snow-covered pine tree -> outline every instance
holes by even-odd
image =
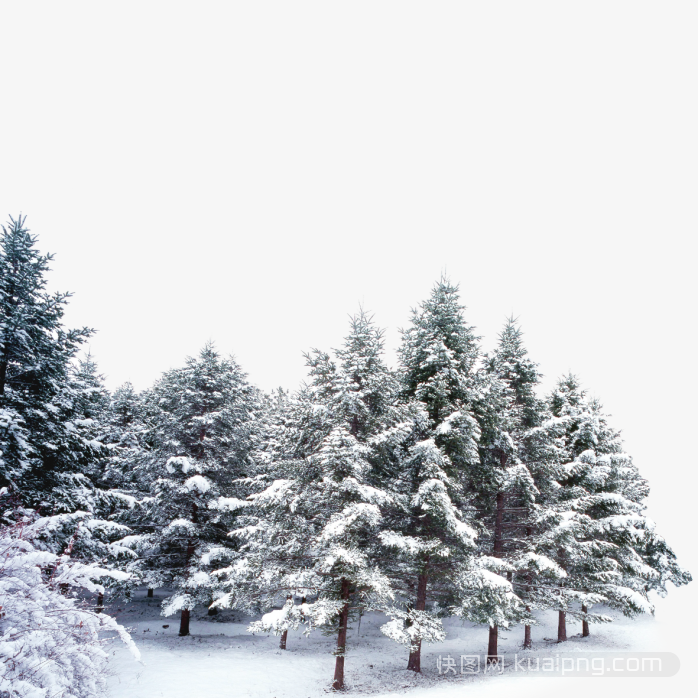
[[[481,432],[471,411],[473,394],[473,373],[479,350],[473,330],[465,322],[456,287],[443,277],[434,287],[429,298],[412,311],[412,324],[403,334],[399,351],[403,406],[401,423],[382,437],[392,456],[391,489],[395,494],[387,529],[381,533],[381,541],[399,551],[391,575],[401,581],[400,592],[407,600],[406,609],[392,611],[393,620],[384,627],[385,634],[409,646],[408,670],[421,671],[421,642],[443,640],[443,631],[437,617],[426,608],[443,606],[452,588],[452,573],[459,563],[466,563],[474,550],[475,532],[470,525],[465,491],[469,470],[478,458],[477,443]]]
[[[458,584],[459,602],[454,607],[456,614],[474,622],[485,623],[489,626],[488,663],[497,663],[499,629],[529,619],[525,606],[513,589],[513,558],[521,547],[522,527],[534,502],[536,491],[531,475],[521,457],[520,437],[523,426],[524,405],[518,403],[513,379],[519,377],[514,372],[516,365],[516,342],[509,327],[500,337],[500,343],[493,357],[489,357],[475,378],[471,402],[480,430],[478,446],[479,458],[473,460],[468,472],[467,488],[472,498],[480,531],[477,558],[471,566],[464,567]],[[521,381],[521,394],[526,395],[527,381]]]
[[[421,672],[421,647],[423,642],[440,642],[446,637],[438,615],[445,610],[452,593],[454,570],[461,564],[469,562],[473,552],[475,532],[456,505],[462,498],[462,491],[453,473],[452,461],[436,443],[434,430],[424,407],[415,400],[401,408],[401,422],[381,435],[381,472],[385,479],[384,489],[392,496],[379,538],[388,552],[384,566],[401,603],[384,609],[391,620],[380,629],[387,637],[407,646],[409,652],[408,669]]]
[[[382,522],[381,509],[390,497],[376,486],[373,439],[383,430],[397,386],[384,363],[382,334],[363,311],[351,321],[351,332],[334,357],[318,350],[306,356],[311,382],[290,400],[273,438],[273,454],[266,479],[269,486],[249,498],[248,503],[232,502],[230,506],[242,508],[247,518],[234,534],[241,540],[243,556],[236,563],[218,572],[223,592],[215,605],[270,607],[276,598],[289,594],[306,595],[315,599],[302,608],[308,627],[323,626],[338,632],[333,689],[343,689],[347,631],[350,613],[391,600],[390,582],[381,570],[381,547],[376,537]],[[273,618],[266,615],[261,625],[250,628],[270,630]],[[295,615],[291,600],[284,618]]]
[[[560,611],[558,640],[566,640],[566,614],[582,619],[584,636],[589,634],[588,621],[604,621],[608,618],[588,612],[592,603],[603,601],[627,615],[653,611],[648,594],[653,589],[665,595],[667,580],[678,586],[691,580],[690,574],[679,566],[672,550],[656,532],[654,523],[646,517],[644,500],[650,490],[629,455],[624,452],[619,433],[610,427],[598,401],[587,397],[575,376],[570,375],[561,379],[549,400],[553,417],[546,426],[557,440],[561,465],[558,477],[557,516],[552,518],[547,535],[551,554],[558,548],[559,562],[567,572],[561,597],[566,607]],[[574,601],[581,602],[581,611],[569,606]]]
[[[105,487],[121,496],[126,503],[133,505],[136,497],[140,499],[148,494],[150,484],[147,477],[147,458],[153,442],[157,411],[153,405],[149,411],[146,404],[146,396],[139,394],[134,388],[132,384],[127,382],[115,390],[109,397],[109,403],[105,412],[104,423],[105,434],[102,439],[109,449],[109,456],[102,474],[102,481]]]
[[[523,342],[522,332],[514,318],[509,318],[500,334],[498,344],[492,355],[486,358],[484,383],[487,387],[479,411],[483,425],[481,481],[472,488],[478,490],[483,508],[489,519],[489,542],[494,557],[506,560],[509,568],[506,572],[507,580],[513,583],[515,593],[526,604],[524,619],[535,608],[546,608],[551,604],[550,590],[565,573],[554,560],[538,551],[538,527],[535,521],[546,516],[554,469],[554,451],[547,433],[539,429],[547,416],[545,402],[537,397],[536,390],[540,377],[537,365],[529,357]],[[520,606],[509,599],[506,604],[514,613],[503,615],[505,622],[522,618]],[[490,646],[488,654],[493,658],[497,652],[497,626],[490,625]],[[523,648],[532,647],[530,621],[525,623]]]
[[[239,544],[229,548],[221,559],[226,559],[227,565],[212,572],[215,587],[213,608],[235,608],[252,614],[263,613],[262,619],[250,625],[249,631],[281,634],[280,649],[286,649],[288,629],[298,629],[301,623],[306,624],[306,631],[315,623],[325,626],[330,620],[332,605],[325,609],[325,618],[318,619],[321,602],[313,605],[313,621],[294,600],[298,590],[305,603],[305,591],[312,596],[322,581],[315,573],[308,546],[316,532],[313,521],[306,518],[304,508],[297,511],[296,490],[306,485],[304,459],[317,450],[327,432],[325,425],[325,410],[315,401],[314,387],[304,386],[294,396],[281,389],[261,399],[253,455],[255,466],[250,477],[240,481],[239,496],[221,497],[214,505],[223,516],[234,516],[231,534]],[[274,606],[279,599],[286,599],[281,608]]]
[[[132,531],[120,521],[134,502],[133,498],[111,487],[105,476],[110,459],[108,414],[109,396],[94,358],[89,353],[70,365],[63,415],[71,432],[78,432],[81,440],[89,444],[92,457],[83,457],[80,471],[66,478],[62,493],[53,493],[57,500],[59,495],[65,511],[40,518],[35,524],[36,531],[35,544],[53,552],[65,553],[68,549],[73,558],[88,564],[93,563],[112,570],[124,570],[134,553],[121,543],[121,539]],[[122,575],[106,581],[107,586],[121,587],[126,577]],[[100,596],[98,605],[102,605],[104,597]]]
[[[41,507],[44,512],[69,511],[85,506],[85,490],[91,489],[82,473],[101,452],[101,447],[84,435],[83,426],[70,420],[78,397],[70,384],[71,361],[93,331],[89,329],[65,330],[61,322],[70,293],[49,294],[46,290],[46,276],[52,256],[38,254],[36,240],[25,226],[25,218],[20,216],[3,227],[0,239],[0,450],[0,483],[15,492],[20,492],[24,504],[33,507]]]
[[[159,410],[152,399],[148,402],[149,392],[138,393],[130,383],[125,383],[111,394],[102,421],[103,430],[101,440],[108,448],[108,456],[103,466],[99,485],[107,492],[104,498],[104,517],[113,522],[125,525],[137,535],[153,528],[143,517],[142,501],[151,496],[155,475],[150,467],[151,450],[154,445],[157,417]],[[112,544],[112,548],[119,553],[118,568],[130,569],[136,554],[132,546],[140,539],[128,536]],[[126,585],[114,585],[110,591],[129,598],[134,587],[142,581],[138,574],[133,574]],[[148,589],[148,595],[153,596],[153,589]]]
[[[316,449],[322,437],[319,430],[320,423],[307,387],[295,395],[289,395],[280,389],[272,395],[263,396],[259,410],[255,449],[252,454],[255,464],[251,476],[241,481],[238,497],[222,497],[210,505],[218,510],[222,516],[234,516],[233,529],[230,534],[238,543],[227,550],[223,558],[227,564],[212,572],[215,587],[213,608],[233,608],[253,614],[267,611],[260,620],[250,626],[250,632],[267,632],[284,635],[302,621],[300,607],[293,603],[295,587],[313,589],[317,581],[310,564],[306,564],[307,542],[312,536],[312,524],[305,519],[302,511],[295,512],[294,489],[289,486],[301,471],[302,454]],[[282,608],[273,607],[280,596],[286,600]]]
[[[539,541],[566,571],[566,579],[560,583],[558,610],[558,642],[567,641],[567,616],[574,613],[574,602],[581,602],[584,631],[588,633],[588,621],[602,622],[610,620],[607,616],[586,613],[592,604],[609,600],[598,593],[602,587],[610,588],[607,583],[619,580],[615,562],[610,558],[611,549],[604,540],[597,540],[590,533],[590,520],[577,506],[577,499],[589,494],[568,476],[571,464],[592,445],[596,442],[597,421],[590,411],[587,398],[575,376],[569,375],[560,380],[548,400],[551,416],[543,428],[556,443],[558,463],[556,481],[558,487],[551,501],[553,505],[546,518],[544,531]]]
[[[151,398],[157,405],[159,412],[154,415],[153,444],[145,465],[139,464],[144,479],[152,489],[151,494],[141,502],[138,516],[151,528],[130,540],[140,559],[131,567],[149,587],[168,586],[176,591],[164,604],[163,614],[168,616],[181,610],[180,635],[189,635],[190,612],[197,603],[210,604],[212,600],[208,569],[217,554],[231,544],[227,526],[221,522],[220,511],[212,505],[222,497],[231,497],[235,492],[235,482],[249,474],[251,441],[250,437],[257,401],[257,391],[248,384],[244,373],[232,358],[222,358],[211,344],[207,344],[196,358],[188,358],[184,367],[167,372],[152,390]]]

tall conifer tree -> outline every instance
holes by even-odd
[[[102,446],[91,439],[86,425],[72,421],[80,396],[70,383],[71,362],[93,331],[89,329],[64,330],[62,320],[70,293],[48,293],[46,277],[53,255],[41,255],[36,249],[36,239],[25,226],[25,218],[21,216],[3,227],[0,239],[0,449],[0,483],[20,493],[24,503],[47,512],[69,511],[86,504],[84,488],[90,486],[80,474],[101,454]]]
[[[222,359],[211,344],[207,344],[196,358],[189,358],[184,367],[167,372],[151,392],[159,411],[154,416],[154,444],[149,453],[145,475],[153,493],[142,502],[142,517],[153,527],[132,540],[140,557],[133,568],[149,586],[172,586],[176,591],[164,605],[163,614],[168,615],[181,611],[180,635],[189,635],[190,612],[197,603],[211,604],[212,598],[207,570],[218,552],[222,552],[230,543],[214,503],[222,496],[229,496],[234,490],[236,480],[247,476],[250,469],[251,432],[257,400],[255,390],[249,386],[241,369],[233,359]]]
[[[481,433],[471,410],[475,396],[474,370],[479,353],[475,332],[465,322],[457,287],[442,278],[434,287],[429,298],[412,312],[412,324],[403,334],[399,355],[404,400],[414,405],[409,411],[411,423],[402,446],[403,452],[396,484],[405,504],[403,517],[394,525],[400,535],[385,539],[400,549],[414,576],[409,588],[413,597],[405,613],[386,628],[398,639],[401,633],[410,640],[409,670],[421,671],[421,641],[440,639],[438,627],[426,611],[432,594],[443,603],[443,595],[436,593],[457,563],[467,557],[473,548],[475,533],[469,522],[465,489],[471,469],[478,459],[477,443]]]
[[[333,689],[343,689],[348,623],[353,612],[384,603],[393,597],[389,581],[381,569],[378,536],[382,521],[382,510],[390,496],[379,487],[374,468],[375,447],[372,443],[385,427],[396,386],[383,360],[383,335],[363,311],[352,319],[350,333],[334,357],[319,350],[306,356],[312,380],[289,404],[284,416],[277,424],[265,490],[250,496],[248,502],[232,501],[229,506],[244,510],[248,522],[234,532],[244,546],[240,560],[218,572],[222,593],[216,605],[245,606],[252,597],[259,607],[269,607],[279,595],[303,595],[313,600],[302,608],[309,626],[323,626],[337,632],[336,660]],[[266,615],[263,628],[270,629],[275,618]],[[294,613],[290,603],[287,617]]]
[[[488,388],[480,405],[480,416],[485,426],[481,447],[482,470],[472,488],[478,492],[481,504],[488,520],[489,542],[493,555],[507,563],[502,569],[508,581],[514,584],[513,592],[526,603],[524,615],[518,603],[510,604],[510,614],[503,613],[504,622],[525,620],[524,647],[530,648],[532,643],[530,613],[533,608],[547,607],[550,595],[545,591],[565,574],[556,562],[537,551],[538,519],[545,516],[546,508],[545,495],[550,489],[549,481],[553,475],[549,440],[540,434],[540,427],[547,415],[544,401],[537,397],[536,389],[540,376],[537,365],[530,359],[523,344],[522,333],[516,321],[511,317],[503,327],[496,350],[487,358],[483,377]],[[490,625],[489,658],[497,656],[497,625]]]
[[[649,492],[648,484],[640,475],[630,456],[624,452],[619,433],[611,428],[599,402],[588,398],[575,376],[570,375],[561,379],[549,399],[553,417],[546,426],[557,440],[560,465],[558,477],[557,512],[547,533],[549,549],[558,548],[559,562],[568,574],[563,585],[558,635],[560,642],[566,639],[566,615],[571,614],[583,621],[583,635],[589,635],[588,621],[604,621],[606,617],[588,612],[591,604],[602,600],[627,615],[654,611],[647,594],[654,589],[665,595],[667,580],[678,586],[691,580],[690,574],[680,567],[672,550],[656,532],[654,523],[646,517],[644,501]],[[582,604],[581,611],[574,606],[575,601]]]

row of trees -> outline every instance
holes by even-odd
[[[587,636],[590,624],[610,620],[591,608],[602,603],[629,615],[652,611],[649,593],[691,581],[643,511],[648,489],[596,399],[590,399],[574,376],[564,376],[550,396],[540,397],[538,366],[528,357],[517,322],[508,320],[493,354],[482,354],[474,329],[466,324],[457,288],[442,278],[403,331],[397,370],[385,363],[382,332],[363,311],[354,317],[342,347],[331,353],[315,350],[306,356],[310,378],[297,392],[266,395],[253,387],[233,358],[222,358],[211,345],[139,394],[128,384],[109,394],[91,358],[75,359],[90,330],[64,331],[60,322],[67,295],[46,295],[44,275],[50,258],[37,255],[34,240],[18,219],[4,231],[2,251],[2,341],[0,359],[0,477],[16,505],[4,517],[40,517],[36,546],[126,574],[111,581],[113,594],[128,594],[133,584],[172,589],[162,613],[180,613],[180,634],[188,635],[190,611],[198,604],[260,613],[279,605],[249,629],[280,634],[285,648],[288,629],[322,627],[337,633],[334,688],[343,688],[347,630],[350,620],[368,610],[381,610],[389,617],[382,632],[407,648],[409,669],[420,671],[421,644],[443,640],[442,617],[453,614],[489,627],[488,660],[497,662],[497,629],[520,623],[524,647],[531,647],[536,611],[553,608],[559,612],[559,641],[565,640],[567,618],[579,619]]]

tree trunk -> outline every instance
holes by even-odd
[[[564,610],[559,610],[558,631],[558,642],[562,642],[567,640],[566,625],[566,614]],[[558,555],[561,566],[565,569],[566,551],[561,547],[558,551]],[[561,588],[560,595],[560,600],[563,601],[563,594]],[[562,587],[564,583],[560,582],[560,587]]]
[[[182,609],[181,614],[179,636],[186,636],[190,634],[189,626],[190,624],[190,609]],[[186,551],[186,558],[187,566],[195,551],[195,542],[191,539],[188,543]],[[192,522],[197,524],[198,520],[197,512],[198,508],[195,503],[192,506]]]
[[[585,617],[582,621],[582,636],[587,638],[590,634],[588,621]],[[587,612],[587,606],[582,603],[582,612],[586,614]]]
[[[179,636],[186,636],[190,634],[189,630],[190,614],[190,609],[182,609],[181,614]]]
[[[503,557],[503,537],[502,533],[503,525],[503,518],[505,499],[503,493],[499,492],[496,496],[496,511],[494,531],[494,544],[493,553],[495,557]]]
[[[529,625],[525,625],[524,639],[524,643],[523,645],[524,649],[532,649],[531,626]]]
[[[349,605],[349,582],[343,578],[341,582],[342,583],[341,594],[345,602],[339,614],[339,626],[337,642],[336,659],[334,679],[332,686],[333,690],[343,690],[344,686],[344,664],[348,621]]]
[[[0,396],[4,396],[6,381],[8,362],[5,358],[0,363]]]
[[[531,626],[526,623],[524,631],[524,640],[523,649],[532,649]],[[532,575],[529,573],[526,577],[527,584],[525,588],[527,595],[530,593],[531,589],[532,579]],[[526,606],[527,613],[530,613],[530,607]],[[527,535],[530,535],[530,529],[527,529]]]
[[[489,636],[488,649],[487,664],[498,664],[498,625],[489,626]]]
[[[496,510],[494,530],[494,535],[493,556],[502,558],[503,554],[503,544],[502,527],[505,500],[503,492],[498,492],[496,496]],[[498,626],[494,625],[489,628],[488,654],[487,661],[488,664],[494,664],[498,663]]]
[[[97,602],[96,613],[102,613],[102,612],[104,608],[104,596],[103,592],[99,592]]]
[[[285,629],[281,636],[279,648],[286,651],[286,646],[288,633],[288,629]],[[287,604],[294,597],[289,593],[286,598]],[[216,610],[218,609],[213,609]]]
[[[150,587],[147,591],[147,598],[153,598],[154,594],[154,590],[151,588]]]
[[[566,627],[566,615],[565,611],[559,611],[558,632],[558,642],[562,642],[567,640]]]
[[[426,607],[426,601],[428,574],[426,568],[418,577],[417,600],[414,610],[424,611]],[[410,653],[407,668],[416,672],[421,673],[421,638],[417,640],[416,647]]]

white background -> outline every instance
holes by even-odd
[[[698,10],[693,2],[265,2],[3,3],[0,13],[0,216],[26,214],[42,250],[56,253],[51,287],[74,292],[66,322],[99,329],[90,346],[111,388],[128,379],[141,389],[213,338],[221,351],[234,353],[254,383],[266,389],[296,386],[304,375],[302,350],[338,346],[347,328],[347,316],[363,305],[386,330],[391,360],[411,308],[424,298],[442,271],[460,286],[468,317],[490,349],[507,315],[519,315],[530,352],[546,376],[546,388],[570,369],[603,401],[652,488],[650,511],[686,566],[698,573],[695,537],[696,442],[696,206],[698,147]],[[669,636],[656,648],[680,651],[688,679],[696,622],[696,582],[660,605],[657,617]]]

